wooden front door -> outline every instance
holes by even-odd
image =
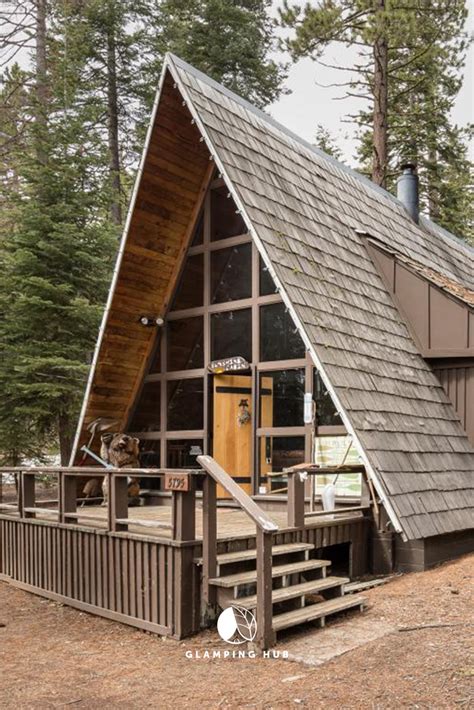
[[[214,375],[213,402],[213,457],[239,484],[247,493],[251,494],[251,472],[252,422],[253,415],[252,408],[252,380],[251,376],[229,375]],[[218,486],[217,493],[218,497],[223,498],[229,497],[222,488]]]

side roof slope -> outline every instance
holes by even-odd
[[[420,538],[473,527],[474,506],[474,453],[450,402],[428,364],[422,358],[367,253],[361,231],[372,235],[381,241],[468,288],[474,290],[474,252],[466,244],[431,223],[415,224],[397,199],[289,133],[263,113],[172,55],[167,62],[177,83],[267,262],[312,352],[328,380],[348,424],[362,448],[392,514],[406,538]]]

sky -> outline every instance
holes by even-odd
[[[344,161],[352,166],[356,166],[355,154],[357,141],[355,125],[347,120],[348,115],[355,113],[367,104],[360,100],[352,98],[340,99],[344,92],[344,88],[328,87],[328,85],[343,82],[350,73],[328,68],[322,68],[310,59],[303,59],[291,65],[285,87],[290,91],[266,109],[273,118],[309,142],[313,143],[318,123],[328,129],[342,151]],[[471,45],[465,62],[463,86],[457,98],[452,114],[454,122],[461,126],[474,122],[474,45]],[[331,43],[324,56],[324,61],[329,64],[352,65],[357,58],[357,51],[345,48],[341,44]],[[466,0],[469,11],[466,29],[470,36],[474,36],[474,0]],[[282,0],[272,0],[271,12],[274,17],[278,17],[278,9],[282,4]],[[28,61],[28,52],[23,52],[15,59],[26,65]],[[288,62],[288,56],[278,53],[275,58]],[[470,158],[474,161],[474,139],[470,146]],[[310,4],[317,5],[319,0],[309,0]],[[299,4],[304,5],[307,0],[299,0]],[[296,4],[297,0],[290,0],[290,4]]]
[[[326,88],[328,84],[341,83],[350,74],[333,69],[322,68],[310,59],[303,59],[292,66],[285,86],[291,93],[282,97],[267,109],[275,119],[306,140],[313,142],[317,126],[321,124],[330,131],[343,153],[344,160],[351,165],[357,164],[354,158],[356,144],[354,124],[345,122],[345,118],[366,105],[363,101],[352,98],[337,100],[344,92],[343,88],[332,87]],[[474,121],[474,47],[471,46],[466,58],[463,85],[453,110],[453,121],[462,126]],[[333,42],[328,48],[324,56],[324,61],[329,64],[351,65],[357,57],[356,53]],[[468,0],[469,15],[466,29],[472,37],[474,33],[474,0]],[[278,7],[282,5],[281,0],[273,0],[272,14],[276,17]],[[471,159],[474,159],[474,140],[470,146]],[[311,5],[318,4],[312,0]]]

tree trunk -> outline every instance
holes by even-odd
[[[440,218],[440,206],[439,185],[437,172],[437,153],[435,148],[431,147],[428,154],[427,185],[428,207],[429,216],[431,220],[436,221]]]
[[[108,131],[109,165],[112,192],[111,213],[111,217],[114,224],[118,225],[122,224],[121,193],[120,166],[118,125],[118,100],[116,66],[116,56],[115,31],[111,19],[111,24],[108,28],[107,35],[107,94],[108,116]]]
[[[376,184],[386,187],[388,152],[388,43],[385,30],[385,20],[379,16],[378,21],[377,36],[374,42],[373,50],[374,64],[374,102],[373,125],[373,150],[372,179]],[[376,20],[378,15],[385,11],[385,0],[375,0]]]
[[[36,0],[36,34],[35,57],[35,84],[36,106],[35,116],[37,132],[36,133],[36,155],[39,163],[45,165],[47,161],[47,156],[44,144],[47,126],[47,69],[46,46],[46,0]]]
[[[68,412],[64,411],[58,415],[58,430],[61,466],[68,466],[72,450],[73,438],[73,431],[70,417]]]

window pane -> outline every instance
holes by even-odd
[[[304,421],[303,413],[304,407],[305,376],[304,369],[260,373],[260,427],[304,426]]]
[[[143,387],[134,413],[128,429],[132,432],[151,431],[160,431],[160,395],[161,389],[160,382],[146,382]]]
[[[195,458],[203,453],[203,441],[200,439],[176,440],[167,442],[167,466],[170,468],[192,468],[201,469]]]
[[[287,311],[284,303],[278,303],[260,307],[260,357],[262,361],[268,361],[303,358],[305,357],[305,346],[290,315]]]
[[[225,186],[211,191],[211,241],[215,241],[226,238],[243,234],[247,232],[245,225],[241,215],[237,214],[237,208],[232,198],[227,196],[229,192]]]
[[[233,311],[211,314],[211,359],[213,360],[236,356],[241,356],[250,362],[252,358],[251,313],[251,309],[242,309]]]
[[[149,372],[151,374],[157,373],[161,372],[161,341],[162,331],[160,328],[157,334],[157,341],[155,346],[155,350],[152,357]]]
[[[303,436],[291,437],[292,436],[276,437],[268,437],[262,436],[259,441],[260,445],[260,483],[267,486],[267,490],[275,491],[287,485],[287,475],[283,474],[280,476],[267,478],[267,474],[270,472],[276,473],[299,463],[303,463],[305,459],[305,444]]]
[[[160,453],[161,445],[160,439],[155,439],[151,440],[142,440],[140,444],[140,466],[143,468],[160,468],[161,457]],[[160,478],[154,478],[144,477],[139,479],[141,490],[160,490],[161,488]]]
[[[168,356],[167,367],[168,371],[172,371],[199,368],[204,367],[203,336],[203,317],[194,317],[192,318],[185,318],[168,322]]]
[[[259,292],[261,296],[277,293],[277,289],[272,277],[271,276],[261,257],[260,258],[260,285]]]
[[[160,454],[161,442],[158,438],[157,440],[142,440],[140,446],[140,464],[142,468],[160,468]],[[151,484],[153,479],[148,479],[144,478],[144,486],[149,488],[153,487]]]
[[[314,368],[313,393],[313,398],[316,404],[316,424],[319,426],[339,426],[343,424],[329,393],[325,387],[321,378],[317,370]]]
[[[211,303],[226,302],[251,297],[252,290],[251,279],[251,243],[220,250],[211,253]]]
[[[203,213],[201,212],[200,216],[193,235],[191,242],[191,246],[195,246],[203,244],[203,224],[204,220],[203,217]]]
[[[193,378],[173,381],[169,381],[167,385],[168,403],[168,418],[167,429],[171,431],[194,430],[199,430],[203,428],[203,378]]]
[[[198,254],[187,258],[171,307],[172,311],[201,306],[203,305],[203,269],[204,259],[203,254]]]

